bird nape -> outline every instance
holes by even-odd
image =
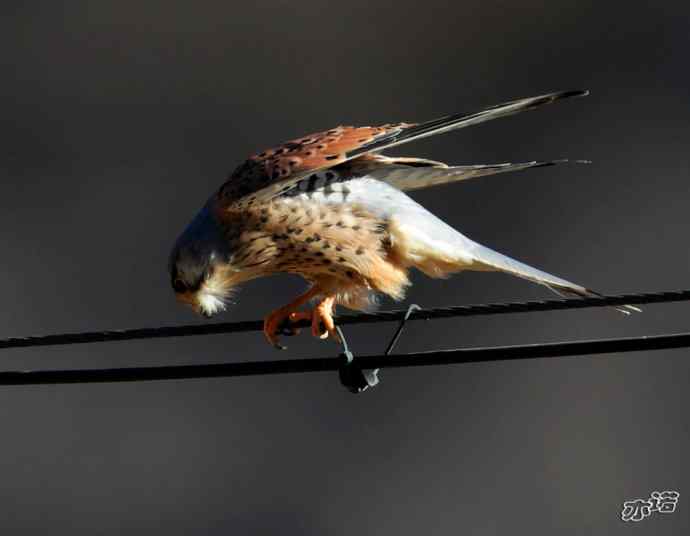
[[[170,279],[178,300],[191,306],[197,312],[208,317],[225,309],[234,287],[247,280],[278,273],[297,273],[310,283],[308,291],[265,317],[264,334],[270,343],[278,347],[278,332],[291,322],[309,318],[313,336],[338,339],[333,317],[336,304],[357,310],[369,306],[376,292],[401,300],[409,283],[408,270],[413,267],[434,278],[465,270],[500,271],[538,283],[566,296],[593,296],[598,294],[584,287],[524,264],[469,239],[410,198],[405,192],[472,178],[563,163],[567,160],[456,166],[416,157],[385,157],[381,151],[398,145],[532,109],[566,98],[588,95],[587,91],[564,91],[514,101],[466,114],[456,114],[419,124],[400,123],[371,127],[341,126],[293,140],[248,158],[212,196],[178,239],[170,256]],[[640,311],[633,306],[620,306],[621,312]],[[314,299],[315,304],[308,312],[299,310]]]

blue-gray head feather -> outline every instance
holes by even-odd
[[[190,305],[196,312],[209,316],[224,309],[230,289],[223,283],[224,275],[230,266],[232,256],[228,239],[212,213],[207,202],[175,242],[169,258],[169,272],[172,286],[179,300]]]

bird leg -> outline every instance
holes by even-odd
[[[335,340],[339,340],[333,319],[333,309],[335,302],[335,296],[328,296],[322,300],[309,312],[298,311],[299,308],[321,292],[316,286],[311,289],[288,304],[272,312],[265,318],[263,331],[269,343],[280,349],[284,348],[278,342],[278,333],[284,321],[295,322],[304,319],[312,320],[312,335],[324,339],[331,335]],[[321,326],[322,322],[325,330],[322,334]]]
[[[280,349],[284,348],[278,342],[277,334],[281,325],[285,320],[296,321],[305,318],[311,318],[311,314],[302,313],[296,310],[318,294],[320,290],[315,286],[288,304],[275,310],[265,317],[263,331],[269,343]]]
[[[330,335],[336,341],[341,342],[335,327],[333,316],[335,301],[335,296],[327,296],[318,304],[314,308],[311,313],[312,329],[312,335],[321,339],[326,339]],[[326,329],[322,333],[321,325]]]

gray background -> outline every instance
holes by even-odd
[[[425,141],[398,152],[463,164],[563,157],[591,158],[594,165],[548,168],[420,192],[415,198],[471,237],[549,271],[608,293],[689,287],[687,246],[690,121],[688,59],[690,8],[661,2],[644,9],[636,2],[436,1],[264,2],[4,1],[0,7],[1,117],[0,242],[2,246],[0,336],[201,322],[173,301],[165,261],[174,238],[225,175],[248,154],[289,138],[338,125],[422,120],[557,89],[591,88],[591,97]],[[344,391],[333,374],[101,385],[14,387],[0,389],[0,531],[4,534],[435,534],[682,534],[688,531],[688,351],[677,351],[384,371],[382,386],[357,398]],[[412,323],[399,351],[687,331],[688,305],[648,306],[644,314],[627,319],[605,309]],[[277,358],[258,332],[239,335],[5,351],[0,369],[194,363]],[[417,277],[408,299],[425,306],[550,297],[544,289],[503,275],[467,274],[443,282]],[[256,319],[292,298],[305,284],[287,276],[248,283],[224,320]],[[682,494],[676,514],[654,516],[633,526],[620,520],[621,503],[659,489],[676,489]],[[381,351],[394,325],[349,328],[356,352]],[[333,355],[337,347],[303,337],[290,340],[285,357]]]

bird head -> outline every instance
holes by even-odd
[[[176,241],[169,258],[169,273],[172,287],[178,301],[191,307],[195,312],[208,318],[226,309],[232,294],[235,270],[232,265],[232,257],[227,238],[207,205],[198,214]]]

